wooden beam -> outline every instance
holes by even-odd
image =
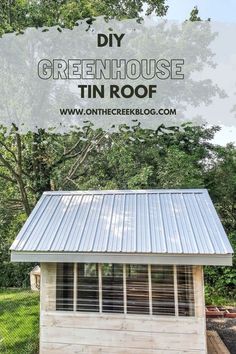
[[[195,312],[195,316],[200,318],[204,317],[205,319],[205,305],[204,292],[203,267],[201,266],[193,266],[193,278],[194,292]]]
[[[151,264],[148,264],[148,277],[149,293],[149,313],[151,316],[153,312],[152,309],[152,284],[151,269]]]
[[[126,264],[123,264],[123,291],[124,307],[124,314],[127,314],[127,294],[126,279]]]
[[[102,265],[100,262],[98,265],[98,270],[99,286],[99,312],[102,313]]]
[[[73,311],[77,311],[77,287],[78,271],[78,264],[76,263],[74,263],[74,269],[73,276],[74,274],[73,289]]]
[[[207,348],[208,354],[230,354],[229,350],[227,348],[221,339],[219,335],[216,331],[207,331]]]
[[[175,265],[173,266],[174,274],[174,292],[175,308],[175,316],[179,316],[178,301],[178,290],[177,273],[177,266]]]

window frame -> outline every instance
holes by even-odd
[[[101,295],[102,302],[101,307],[102,313],[106,313],[123,314],[124,312],[124,275],[123,264],[117,263],[102,263],[101,266],[101,283],[102,297]],[[108,275],[104,273],[109,269]],[[112,274],[109,274],[110,269]],[[110,306],[110,311],[108,310]],[[117,293],[117,298],[116,296]]]
[[[183,314],[179,314],[179,297],[178,274],[178,268],[184,267],[181,265],[173,265],[169,264],[165,266],[172,266],[173,270],[173,277],[174,299],[174,314],[154,314],[153,307],[153,291],[152,270],[152,266],[155,266],[157,264],[143,264],[147,266],[148,299],[149,313],[144,314],[140,312],[134,313],[129,313],[127,310],[127,266],[134,265],[129,263],[125,264],[121,264],[123,271],[122,275],[123,279],[123,312],[111,312],[103,311],[103,300],[102,293],[103,295],[102,284],[102,269],[103,265],[112,263],[101,263],[89,262],[98,266],[98,311],[95,312],[91,311],[80,311],[78,308],[78,266],[83,263],[73,263],[74,266],[73,269],[74,280],[73,285],[73,308],[69,310],[55,310],[58,311],[66,312],[87,313],[97,315],[101,314],[106,315],[116,315],[143,316],[149,316],[169,318],[177,318],[175,317],[184,318],[192,318],[197,317],[197,300],[195,296],[195,286],[196,288],[194,273],[194,266],[192,265],[188,266],[188,269],[191,269],[191,278],[190,276],[192,282],[191,287],[192,292],[189,297],[193,300],[189,305],[192,309],[189,315],[184,316]],[[57,279],[57,273],[56,276]],[[57,303],[57,297],[56,300]]]

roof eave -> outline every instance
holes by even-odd
[[[138,264],[165,264],[188,265],[203,265],[226,266],[232,266],[232,254],[175,254],[131,253],[105,253],[95,252],[91,253],[89,252],[85,253],[71,252],[41,252],[11,251],[11,262],[35,262],[48,263],[46,262],[55,263],[95,263],[117,263]]]

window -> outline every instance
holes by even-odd
[[[57,271],[56,302],[56,310],[67,311],[95,312],[106,313],[118,313],[171,316],[194,316],[194,294],[192,266],[152,265],[130,264],[125,265],[121,264],[103,264],[87,263],[73,264],[70,263],[66,264],[57,264]]]
[[[123,264],[103,264],[102,267],[102,312],[120,313],[124,313],[124,309],[123,296],[124,298],[123,289]]]
[[[77,293],[77,311],[99,312],[99,295],[98,272],[98,264],[86,264],[80,263],[82,264],[78,264]]]
[[[58,310],[69,311],[73,311],[73,294],[74,274],[73,269],[74,271],[74,265],[71,263],[61,263],[57,264],[57,269],[56,290],[56,309]]]
[[[175,309],[174,286],[174,277],[173,266],[159,265],[152,265],[151,268],[152,290],[152,307],[154,315],[170,315],[175,316]]]
[[[127,313],[142,314],[149,314],[149,297],[148,274],[148,265],[126,265],[126,275],[127,297]]]
[[[181,266],[177,267],[178,289],[178,308],[179,316],[194,316],[194,295],[193,284],[192,267],[188,266]]]

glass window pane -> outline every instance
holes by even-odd
[[[123,264],[103,264],[102,267],[102,312],[120,313],[124,313],[123,296]]]
[[[194,296],[193,281],[192,266],[178,266],[177,269],[178,294],[178,302],[179,316],[194,316],[195,312],[194,309]]]
[[[151,265],[152,290],[152,294],[153,314],[156,315],[168,315],[175,316],[175,310],[174,287],[174,281],[173,266],[163,265]]]
[[[74,264],[70,263],[58,263],[57,266],[56,288],[56,310],[69,311],[73,311],[73,291],[74,273],[73,275]]]
[[[137,265],[126,265],[126,275],[127,297],[127,313],[142,314],[149,314],[149,297],[148,274],[148,265]]]
[[[91,263],[87,264],[82,264],[78,264],[78,268],[77,291],[77,311],[99,312],[99,294],[98,271],[98,264]]]

